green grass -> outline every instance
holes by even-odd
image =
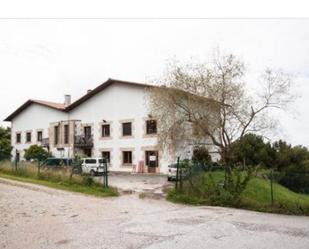
[[[269,212],[286,214],[305,215],[309,215],[309,195],[305,195],[296,193],[275,182],[273,186],[274,192],[274,204],[275,205],[271,206],[271,199],[270,184],[268,180],[263,179],[259,177],[254,177],[249,181],[248,185],[241,195],[241,201],[237,207],[252,210],[264,212]],[[174,202],[181,203],[191,204],[196,205],[211,205],[211,202],[206,198],[202,198],[199,196],[185,191],[182,193],[176,193],[173,188],[168,194],[167,199]],[[224,178],[224,172],[213,172],[212,175],[216,183],[223,182]],[[184,188],[188,187],[188,185],[184,185]]]
[[[309,215],[309,195],[299,194],[294,192],[279,184],[274,183],[273,187],[274,191],[274,207],[271,206],[270,186],[269,182],[263,179],[259,178],[254,178],[249,182],[248,186],[241,196],[242,203],[242,207],[259,211],[269,212],[284,213],[286,214]]]
[[[104,187],[100,184],[95,182],[88,177],[80,176],[73,176],[71,179],[67,171],[62,170],[58,171],[48,171],[42,170],[39,179],[34,165],[28,165],[18,168],[20,169],[16,172],[10,164],[6,163],[7,164],[0,164],[0,177],[3,178],[24,182],[41,185],[52,188],[74,192],[82,193],[87,195],[91,195],[101,197],[118,196],[118,193],[116,189],[111,187]]]

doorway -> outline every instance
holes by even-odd
[[[156,169],[158,166],[158,151],[145,151],[145,160],[146,158],[145,163],[147,167],[148,165],[148,173],[156,173]]]
[[[16,162],[18,162],[20,161],[20,154],[17,150],[16,153],[16,160],[15,158]]]
[[[84,155],[88,156],[86,157],[91,157],[92,155],[92,149],[90,148],[84,148],[83,151]]]

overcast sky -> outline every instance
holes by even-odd
[[[295,76],[297,84],[296,90],[301,97],[297,100],[291,112],[280,117],[282,127],[276,137],[280,137],[294,144],[301,144],[309,146],[309,82],[309,20],[303,19],[295,20],[254,20],[238,19],[230,20],[206,19],[202,20],[182,19],[169,20],[165,19],[140,19],[62,20],[2,20],[0,22],[0,117],[1,121],[29,98],[63,102],[63,94],[71,94],[74,101],[88,90],[92,89],[110,77],[129,81],[146,82],[161,75],[165,68],[167,59],[175,57],[182,61],[187,61],[191,56],[201,61],[209,61],[213,50],[219,47],[221,51],[233,53],[241,57],[247,64],[249,84],[254,85],[257,81],[257,75],[267,67],[280,68]],[[6,125],[10,123],[1,123]]]

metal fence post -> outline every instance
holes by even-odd
[[[182,179],[183,181],[182,177],[182,173],[183,169],[181,166],[179,173],[180,179],[179,186],[180,192],[182,189],[183,183]]]
[[[104,168],[105,174],[105,187],[108,187],[108,172],[107,161],[105,158],[105,162],[104,166],[105,170]]]
[[[270,174],[270,181],[271,195],[271,205],[272,207],[274,202],[273,189],[273,169],[271,169]]]
[[[177,161],[176,175],[176,179],[175,188],[177,192],[178,189],[178,185],[179,171],[179,158],[178,156]]]
[[[15,161],[14,159],[15,163],[15,171],[17,171],[17,164],[18,166],[17,157],[17,148],[15,151]]]

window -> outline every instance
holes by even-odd
[[[31,132],[27,132],[26,135],[26,142],[29,143],[31,142]]]
[[[16,135],[16,143],[21,143],[21,135],[22,134],[18,133]]]
[[[42,131],[38,131],[37,134],[37,142],[42,142]]]
[[[54,143],[56,146],[59,142],[59,126],[55,126],[54,129]]]
[[[132,164],[132,151],[123,151],[123,164]]]
[[[88,138],[86,139],[91,138],[92,134],[91,136],[91,126],[85,126],[84,129],[84,134],[85,138]]]
[[[85,159],[85,163],[88,164],[96,164],[97,162],[97,160],[95,159]]]
[[[69,125],[67,124],[65,125],[64,126],[64,144],[68,144],[69,142]]]
[[[146,134],[156,134],[157,132],[157,125],[156,120],[147,120],[146,123]]]
[[[122,135],[125,136],[131,136],[132,134],[132,123],[130,122],[125,122],[127,123],[122,123]]]
[[[110,162],[110,151],[102,151],[102,158],[106,159],[109,164]]]
[[[109,124],[106,124],[102,125],[102,137],[110,137],[110,125]]]

